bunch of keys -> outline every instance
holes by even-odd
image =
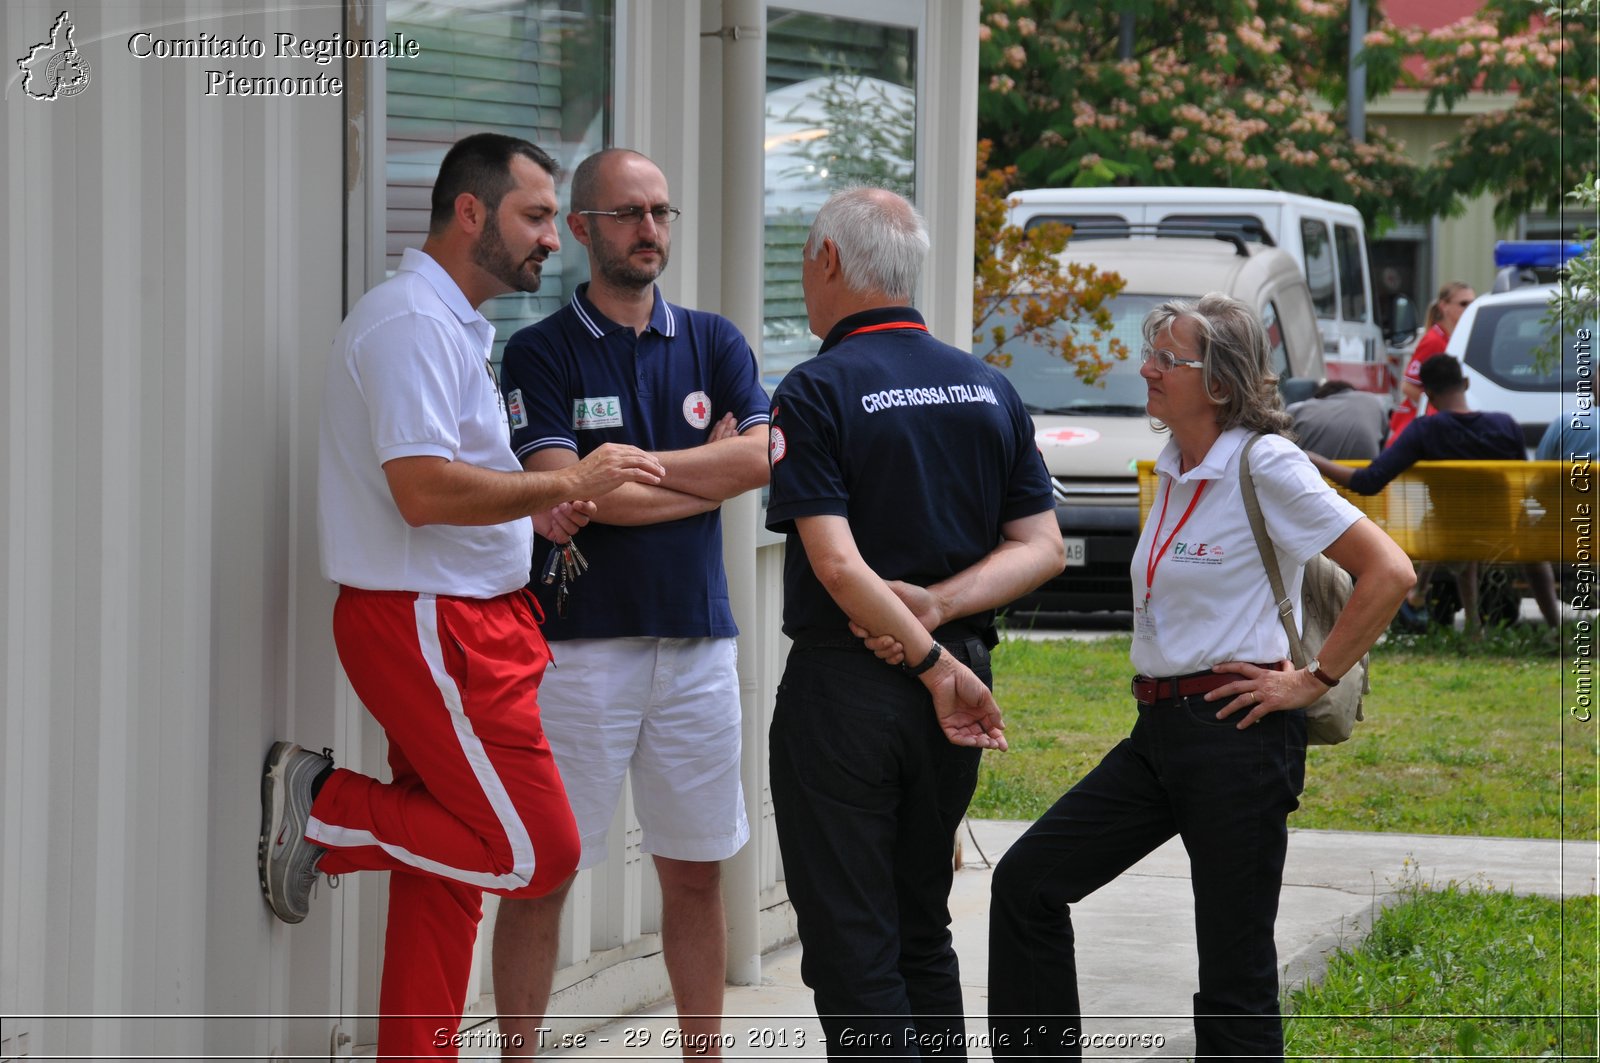
[[[588,569],[589,563],[572,539],[565,544],[553,544],[541,577],[543,584],[548,586],[560,580],[556,598],[557,617],[565,619],[571,584]]]

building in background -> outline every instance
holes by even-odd
[[[1493,196],[1484,196],[1467,203],[1465,211],[1457,217],[1394,225],[1371,243],[1374,275],[1380,306],[1396,293],[1411,297],[1420,316],[1444,282],[1463,281],[1480,293],[1491,291],[1497,269],[1493,252],[1497,240],[1570,238],[1575,235],[1578,218],[1564,219],[1553,213],[1525,214],[1509,229],[1495,223]],[[1477,91],[1467,94],[1450,110],[1427,111],[1427,91],[1401,89],[1367,103],[1367,118],[1386,127],[1390,135],[1403,142],[1408,155],[1420,164],[1434,159],[1434,146],[1446,141],[1473,115],[1509,109],[1518,102],[1515,93]],[[1384,0],[1383,11],[1388,23],[1434,31],[1478,13],[1480,0]],[[1415,56],[1407,65],[1415,72],[1421,65]]]

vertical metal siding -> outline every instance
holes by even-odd
[[[316,417],[325,349],[341,313],[341,101],[204,98],[204,60],[136,60],[125,46],[131,32],[328,36],[342,28],[338,9],[291,4],[243,18],[226,2],[108,2],[71,5],[76,45],[91,64],[92,83],[79,97],[29,101],[11,77],[3,106],[4,255],[0,259],[0,313],[6,336],[5,574],[0,867],[0,1012],[15,1015],[337,1012],[346,985],[338,954],[339,894],[301,929],[274,926],[254,887],[258,764],[268,741],[285,731],[310,745],[335,734],[335,672],[326,624],[332,593],[318,576],[312,515]],[[221,1023],[106,1018],[90,1022],[7,1020],[6,1037],[26,1035],[32,1056],[327,1052],[331,1021]],[[61,6],[27,0],[4,7],[7,59],[46,37]],[[307,63],[221,61],[245,74],[304,74]]]

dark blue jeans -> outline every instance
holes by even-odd
[[[920,682],[879,661],[861,648],[794,648],[779,687],[770,734],[770,778],[779,844],[802,947],[802,978],[811,990],[832,1059],[866,1056],[911,1059],[937,1055],[958,1061],[966,1058],[959,969],[949,930],[953,837],[975,788],[980,751],[950,745],[937,725],[929,697]],[[973,670],[990,682],[986,651]]]
[[[1082,1057],[1077,1041],[1081,1028],[1070,906],[1113,879],[1176,833],[1181,837],[1190,859],[1198,942],[1199,990],[1194,997],[1197,1059],[1281,1059],[1283,1049],[1274,932],[1287,838],[1286,818],[1297,806],[1304,779],[1305,722],[1302,710],[1270,714],[1243,732],[1235,729],[1236,717],[1216,721],[1219,705],[1195,697],[1141,705],[1133,732],[1033,825],[1000,861],[993,878],[990,923],[990,1022],[996,1056]]]

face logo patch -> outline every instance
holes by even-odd
[[[624,424],[618,395],[605,397],[587,397],[575,399],[573,409],[573,428],[578,431],[616,427],[620,427]]]
[[[686,421],[693,427],[697,429],[704,429],[710,424],[712,409],[710,397],[704,391],[696,391],[691,393],[683,400],[682,409]]]
[[[787,446],[783,430],[775,427],[770,430],[769,441],[769,463],[774,466],[779,463],[786,454]]]

